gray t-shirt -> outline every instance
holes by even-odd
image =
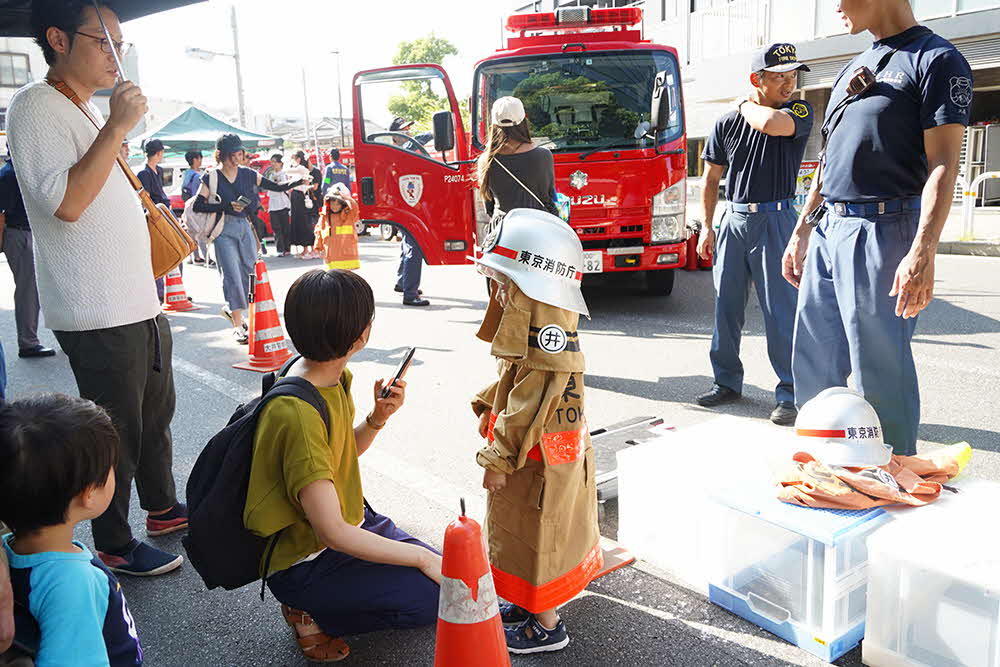
[[[519,208],[546,210],[542,205],[505,171],[503,167],[508,169],[545,204],[553,202],[555,193],[554,174],[554,162],[552,154],[547,148],[537,147],[529,151],[511,154],[499,154],[494,159],[504,165],[491,165],[487,177],[487,182],[494,199],[494,205],[504,212]]]

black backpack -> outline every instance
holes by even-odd
[[[189,511],[189,528],[183,542],[189,560],[210,590],[220,586],[232,590],[257,581],[267,570],[281,531],[267,538],[255,535],[244,526],[243,520],[253,456],[255,430],[260,413],[269,401],[280,396],[293,396],[313,406],[320,413],[329,431],[329,415],[325,401],[317,389],[306,380],[296,377],[276,379],[275,373],[269,373],[262,379],[262,396],[237,408],[226,427],[211,438],[199,456],[191,472],[186,489],[186,495]],[[282,375],[300,358],[296,356],[286,362],[277,377]],[[261,600],[264,596],[264,585],[262,581]]]

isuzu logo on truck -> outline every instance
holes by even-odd
[[[574,197],[570,197],[571,206],[584,205],[598,205],[606,203],[606,195],[600,194],[602,195],[579,195]]]

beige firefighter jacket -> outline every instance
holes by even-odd
[[[472,402],[475,414],[491,413],[488,443],[477,455],[477,462],[486,469],[509,474],[504,489],[489,495],[487,515],[490,557],[498,595],[535,613],[566,603],[587,586],[602,566],[597,515],[594,457],[584,413],[583,358],[576,329],[579,315],[532,300],[511,284],[506,310],[493,298],[478,336],[492,345],[492,354],[499,358],[499,380],[480,392]]]

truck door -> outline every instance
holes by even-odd
[[[469,145],[456,96],[445,71],[438,65],[409,65],[358,72],[353,81],[354,149],[356,176],[360,192],[360,216],[369,225],[389,223],[408,231],[420,246],[429,265],[465,264],[473,249],[474,209],[473,199],[474,175],[471,164],[463,164],[469,157]],[[455,149],[436,152],[431,117],[442,110],[453,114],[453,135],[446,145],[453,145]],[[412,127],[390,130],[395,117],[415,122]],[[421,118],[406,118],[408,110]]]

